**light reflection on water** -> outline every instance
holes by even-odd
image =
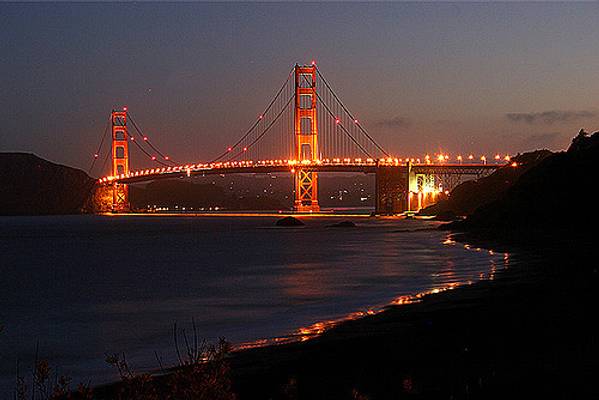
[[[186,325],[194,318],[201,336],[213,341],[221,335],[240,346],[307,339],[346,318],[354,318],[379,311],[386,304],[403,304],[416,301],[424,294],[445,290],[483,278],[493,279],[497,271],[509,265],[509,255],[458,244],[447,233],[436,230],[437,223],[430,221],[356,218],[357,229],[327,228],[336,218],[303,218],[307,226],[289,229],[272,227],[276,217],[131,217],[119,218],[80,216],[75,217],[0,218],[0,249],[3,278],[0,282],[0,323],[5,329],[0,335],[0,394],[12,385],[16,357],[26,362],[31,360],[39,339],[40,353],[76,381],[92,377],[94,384],[114,379],[114,373],[103,361],[105,353],[125,351],[134,368],[155,367],[154,350],[166,361],[173,361],[172,324]]]

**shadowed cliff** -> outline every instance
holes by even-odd
[[[31,154],[23,153],[0,153],[0,215],[34,215],[57,214],[76,214],[82,212],[94,186],[94,180],[81,170],[53,163]]]
[[[422,215],[441,215],[445,214],[462,215],[470,215],[478,208],[494,201],[501,197],[523,174],[540,163],[540,162],[553,153],[548,150],[539,150],[518,155],[511,160],[517,163],[517,168],[511,165],[507,165],[497,170],[489,176],[476,180],[467,181],[455,187],[450,197],[439,202],[424,209],[419,213]]]
[[[569,235],[579,234],[593,227],[599,221],[595,204],[597,200],[596,189],[596,174],[599,167],[599,131],[590,136],[582,129],[567,151],[553,154],[545,158],[522,174],[504,193],[495,200],[479,207],[464,221],[451,224],[451,228],[461,228],[483,230],[518,230],[525,228],[545,229],[545,228],[569,230]]]

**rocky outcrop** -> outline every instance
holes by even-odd
[[[290,216],[283,218],[276,221],[275,225],[277,226],[284,227],[294,227],[301,226],[305,225],[302,221],[298,219],[291,216]]]
[[[28,153],[0,153],[0,215],[37,215],[60,214],[77,214],[83,211],[96,182],[81,170],[50,162]]]

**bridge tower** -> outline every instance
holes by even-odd
[[[317,100],[316,89],[316,65],[301,66],[296,64],[294,71],[295,75],[295,97],[294,120],[294,130],[295,156],[298,161],[308,160],[312,161],[318,159],[318,132],[316,104]],[[317,212],[321,209],[318,204],[318,177],[316,172],[300,167],[296,171],[294,178],[295,197],[294,210],[302,212]]]
[[[113,110],[111,115],[112,135],[112,176],[117,176],[124,175],[129,173],[129,154],[128,145],[129,137],[127,127],[127,113],[126,108],[121,111],[117,111]],[[120,183],[113,183],[113,197],[112,212],[128,212],[130,209],[128,185]]]

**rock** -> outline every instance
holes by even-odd
[[[301,226],[305,225],[303,222],[298,219],[291,216],[290,216],[280,219],[276,222],[276,226],[288,227]]]
[[[326,227],[337,228],[352,228],[356,227],[356,224],[354,222],[347,220],[346,221],[342,221],[334,224],[329,225]]]
[[[445,222],[458,220],[459,218],[453,211],[449,210],[438,213],[434,218],[431,219],[438,221],[447,221]]]

